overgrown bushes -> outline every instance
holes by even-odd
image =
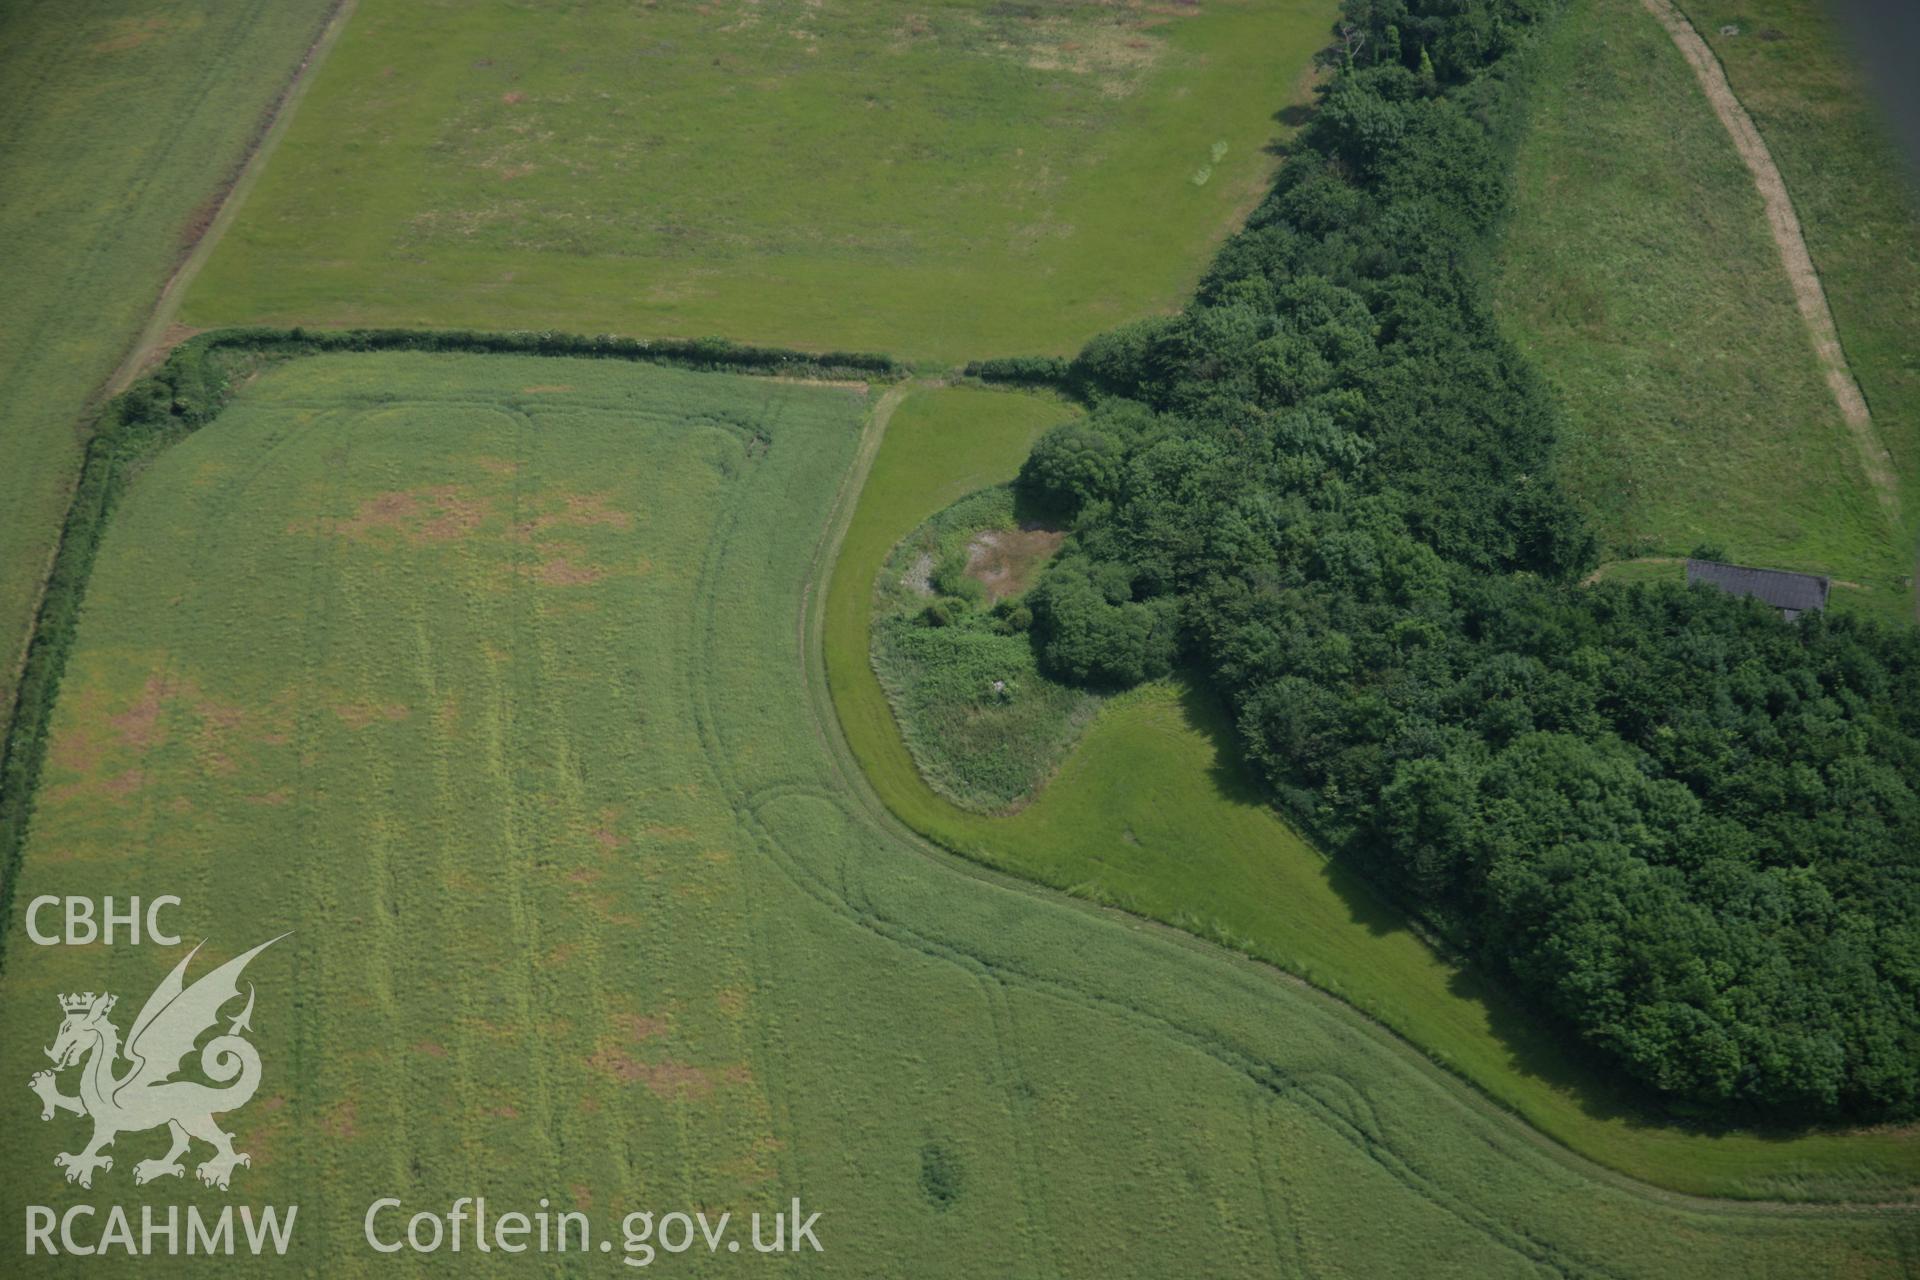
[[[1013,535],[1019,527],[1014,491],[1003,485],[966,496],[915,530],[894,549],[881,573],[871,641],[873,666],[918,769],[933,789],[960,806],[979,812],[998,812],[1025,800],[1044,780],[1097,710],[1099,696],[1043,677],[1027,631],[1037,623],[1021,583],[1002,583],[1009,593],[996,603],[968,567],[973,549],[980,536]]]
[[[1056,677],[1108,686],[1149,677],[1179,658],[1200,666],[1233,707],[1248,758],[1285,805],[1435,925],[1510,975],[1541,1009],[1674,1104],[1721,1119],[1875,1119],[1913,1115],[1920,1072],[1920,638],[1839,616],[1785,623],[1761,606],[1698,590],[1577,585],[1597,555],[1594,536],[1554,478],[1556,408],[1488,315],[1481,263],[1504,210],[1507,154],[1530,29],[1550,14],[1548,0],[1349,0],[1333,77],[1269,198],[1221,252],[1184,313],[1136,322],[1090,343],[1066,374],[1093,405],[1085,421],[1043,439],[1021,477],[1032,496],[1073,515],[1074,538],[1033,594],[1037,654]]]

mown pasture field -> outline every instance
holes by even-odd
[[[87,419],[100,389],[131,346],[173,269],[201,229],[259,126],[333,7],[333,0],[145,0],[108,0],[83,7],[37,3],[1,5],[0,9],[0,244],[6,245],[0,303],[0,520],[0,723],[6,718],[33,610],[80,462]]]
[[[1679,5],[1714,51],[1787,182],[1853,374],[1874,415],[1876,432],[1891,455],[1902,492],[1900,550],[1912,549],[1920,538],[1920,357],[1913,338],[1920,330],[1920,194],[1909,185],[1885,125],[1829,8],[1813,0],[1743,0],[1737,7],[1710,0],[1680,0]]]
[[[1281,818],[1243,772],[1225,718],[1203,693],[1179,684],[1152,685],[1109,702],[1035,800],[1010,817],[990,817],[960,809],[927,787],[900,736],[883,690],[866,662],[878,575],[892,545],[953,500],[955,485],[1000,483],[1016,472],[1031,439],[1062,412],[1050,402],[1005,393],[943,390],[911,394],[891,418],[839,553],[825,614],[826,661],[836,710],[865,776],[889,809],[920,834],[982,863],[1179,927],[1279,966],[1341,996],[1546,1133],[1589,1158],[1649,1182],[1697,1194],[1823,1198],[1891,1195],[1920,1184],[1920,1145],[1910,1131],[1802,1135],[1706,1134],[1648,1122],[1614,1087],[1571,1056],[1557,1031],[1536,1025],[1479,977],[1443,961],[1360,877],[1322,855]],[[970,414],[980,430],[959,429]]]
[[[1519,148],[1514,207],[1502,248],[1497,299],[1507,330],[1559,390],[1567,414],[1562,473],[1597,521],[1611,558],[1684,557],[1705,543],[1737,562],[1823,573],[1842,580],[1834,605],[1910,617],[1911,537],[1881,503],[1823,378],[1749,173],[1669,35],[1636,0],[1578,0],[1543,46],[1530,123]],[[1811,246],[1850,241],[1861,229],[1843,225],[1861,164],[1838,175],[1787,174]],[[1865,307],[1874,319],[1843,328],[1843,338],[1893,319],[1900,306],[1865,303],[1866,295],[1899,288],[1898,278],[1855,279],[1836,310]],[[1872,397],[1883,435],[1901,415]],[[1801,197],[1811,188],[1828,192],[1810,209]],[[1868,183],[1870,205],[1886,184]]]
[[[1203,4],[870,3],[826,6],[804,0],[730,0],[698,6],[467,5],[458,20],[396,0],[366,0],[315,84],[305,110],[184,305],[187,322],[518,328],[690,337],[716,334],[755,344],[887,351],[903,358],[955,361],[994,353],[1067,352],[1101,329],[1184,300],[1215,243],[1262,193],[1275,161],[1265,148],[1287,132],[1272,113],[1303,95],[1309,58],[1328,39],[1334,0],[1208,0]]]
[[[1273,1275],[1683,1275],[1896,1274],[1909,1242],[1904,1214],[1716,1205],[1650,1194],[1568,1158],[1346,1009],[1307,988],[1184,939],[927,855],[856,800],[810,684],[805,604],[858,449],[869,398],[857,391],[590,362],[506,357],[322,356],[262,375],[219,420],[158,458],[119,509],[97,565],[24,872],[23,892],[181,894],[183,924],[221,957],[289,927],[296,932],[256,963],[254,1030],[269,1070],[259,1100],[230,1119],[254,1164],[236,1175],[249,1202],[302,1205],[293,1255],[254,1273],[386,1274],[427,1260],[368,1252],[359,1220],[376,1195],[439,1208],[460,1194],[585,1207],[600,1225],[637,1206],[748,1210],[798,1195],[821,1211],[822,1256],[787,1261],[825,1274],[1140,1274]],[[140,993],[173,963],[174,951],[12,948],[0,987],[0,1068],[24,1081],[57,1013],[53,995],[76,985]],[[64,1147],[62,1125],[35,1125],[23,1086],[7,1199],[55,1205],[118,1195],[123,1163],[81,1193],[36,1155]],[[778,1270],[769,1258],[689,1255],[671,1263],[689,1274]],[[159,1204],[219,1195],[168,1182],[142,1192]]]

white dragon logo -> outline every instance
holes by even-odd
[[[66,1180],[87,1189],[96,1169],[111,1171],[113,1159],[100,1153],[121,1133],[168,1125],[173,1145],[162,1159],[141,1160],[133,1167],[136,1184],[185,1173],[180,1160],[194,1137],[215,1147],[215,1154],[195,1170],[201,1183],[225,1190],[236,1165],[250,1165],[250,1156],[233,1151],[232,1136],[217,1125],[213,1116],[237,1109],[253,1097],[262,1075],[258,1051],[239,1033],[249,1030],[254,991],[249,983],[246,1008],[230,1022],[227,1032],[210,1039],[199,1054],[200,1071],[223,1088],[172,1078],[201,1035],[218,1022],[220,1008],[239,996],[238,979],[246,964],[279,938],[271,939],[222,965],[187,987],[183,975],[199,946],[190,951],[152,993],[134,1021],[123,1051],[132,1068],[116,1077],[113,1066],[122,1055],[118,1030],[107,1018],[117,1001],[115,995],[87,993],[59,997],[64,1017],[54,1045],[45,1051],[56,1065],[31,1077],[30,1088],[42,1099],[42,1121],[63,1110],[94,1119],[94,1135],[82,1152],[55,1155],[54,1164],[66,1170]],[[58,1092],[54,1074],[83,1061],[77,1098]]]

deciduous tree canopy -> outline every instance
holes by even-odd
[[[1496,328],[1483,299],[1480,261],[1503,208],[1506,145],[1529,29],[1552,7],[1543,0],[1351,0],[1334,76],[1270,197],[1221,253],[1183,314],[1140,322],[1093,341],[1071,368],[1094,410],[1040,442],[1021,483],[1075,519],[1073,540],[1034,594],[1034,638],[1046,668],[1068,680],[1121,685],[1156,675],[1182,655],[1202,667],[1233,706],[1248,758],[1289,808],[1443,930],[1504,969],[1536,1002],[1657,1092],[1724,1118],[1874,1118],[1913,1115],[1920,1073],[1920,641],[1913,633],[1820,614],[1790,624],[1758,605],[1698,589],[1577,585],[1597,556],[1594,536],[1554,479],[1556,408]]]

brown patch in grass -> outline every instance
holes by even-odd
[[[401,704],[382,704],[370,702],[334,704],[332,708],[335,715],[351,729],[358,730],[378,721],[396,722],[406,720],[410,714],[410,709]]]
[[[415,490],[383,492],[363,501],[352,516],[344,519],[325,517],[310,522],[295,522],[287,527],[287,533],[321,533],[357,541],[371,541],[384,534],[396,535],[409,544],[419,546],[463,537],[475,531],[490,512],[489,504],[458,485],[447,484]]]
[[[597,870],[590,868],[576,868],[566,874],[565,878],[568,883],[580,885],[585,885],[597,882],[601,877],[601,873]]]
[[[654,1017],[632,1014],[616,1014],[613,1019],[615,1023],[623,1028],[631,1041],[640,1042],[665,1034],[668,1029],[667,1020],[663,1017]]]
[[[141,788],[145,783],[146,778],[143,770],[134,767],[101,783],[99,787],[100,791],[116,799],[124,798]]]
[[[966,575],[982,584],[991,603],[1024,593],[1037,571],[1059,549],[1066,537],[1065,531],[1025,524],[1016,530],[995,529],[982,531],[969,541]]]
[[[502,477],[511,477],[519,472],[520,464],[515,461],[488,456],[480,456],[473,459],[474,464],[488,473]],[[538,390],[538,388],[523,388],[523,392]]]
[[[329,1136],[337,1138],[351,1138],[357,1136],[357,1101],[348,1098],[336,1105],[322,1123],[323,1131]]]
[[[432,1041],[422,1041],[412,1046],[414,1052],[423,1054],[438,1059],[444,1059],[449,1056],[449,1052],[444,1046]]]
[[[523,571],[543,585],[562,586],[590,585],[605,577],[605,571],[596,566],[575,564],[565,557],[555,557],[542,562],[538,566],[523,567]]]
[[[68,696],[72,698],[77,721],[81,727],[57,735],[51,745],[49,754],[50,762],[58,768],[90,773],[104,750],[97,736],[88,726],[98,724],[101,717],[100,710],[104,699],[96,686],[90,686],[72,688]],[[69,685],[77,685],[79,681],[69,678]]]
[[[283,806],[290,802],[290,792],[283,788],[247,797],[248,803],[256,805],[271,806]]]
[[[135,48],[164,33],[169,25],[167,18],[155,16],[142,20],[124,19],[114,22],[111,28],[112,34],[90,46],[90,51],[96,53],[110,53],[121,52]]]
[[[516,105],[525,101],[526,95],[523,91],[512,90],[502,94],[501,101],[509,105]]]
[[[124,713],[110,718],[109,723],[118,734],[123,744],[136,749],[145,749],[164,741],[165,733],[159,722],[163,706],[179,689],[178,685],[168,681],[164,676],[155,675],[148,678],[138,701]]]
[[[714,1087],[712,1075],[704,1069],[668,1060],[649,1067],[644,1078],[646,1087],[658,1097],[668,1100],[699,1100],[711,1095]]]
[[[572,1184],[569,1188],[569,1193],[577,1210],[581,1212],[590,1212],[593,1206],[593,1198],[591,1189],[584,1184]]]
[[[587,1066],[620,1083],[626,1084],[642,1079],[646,1073],[648,1067],[616,1048],[602,1047],[587,1058]]]
[[[513,534],[518,540],[530,542],[556,528],[578,528],[607,527],[623,531],[632,527],[633,519],[630,513],[613,505],[602,495],[569,494],[562,497],[562,509],[543,513],[515,524]]]
[[[602,850],[610,854],[625,846],[627,842],[616,833],[615,825],[620,815],[618,810],[613,808],[603,808],[599,813],[599,825],[590,832],[591,837]]]

